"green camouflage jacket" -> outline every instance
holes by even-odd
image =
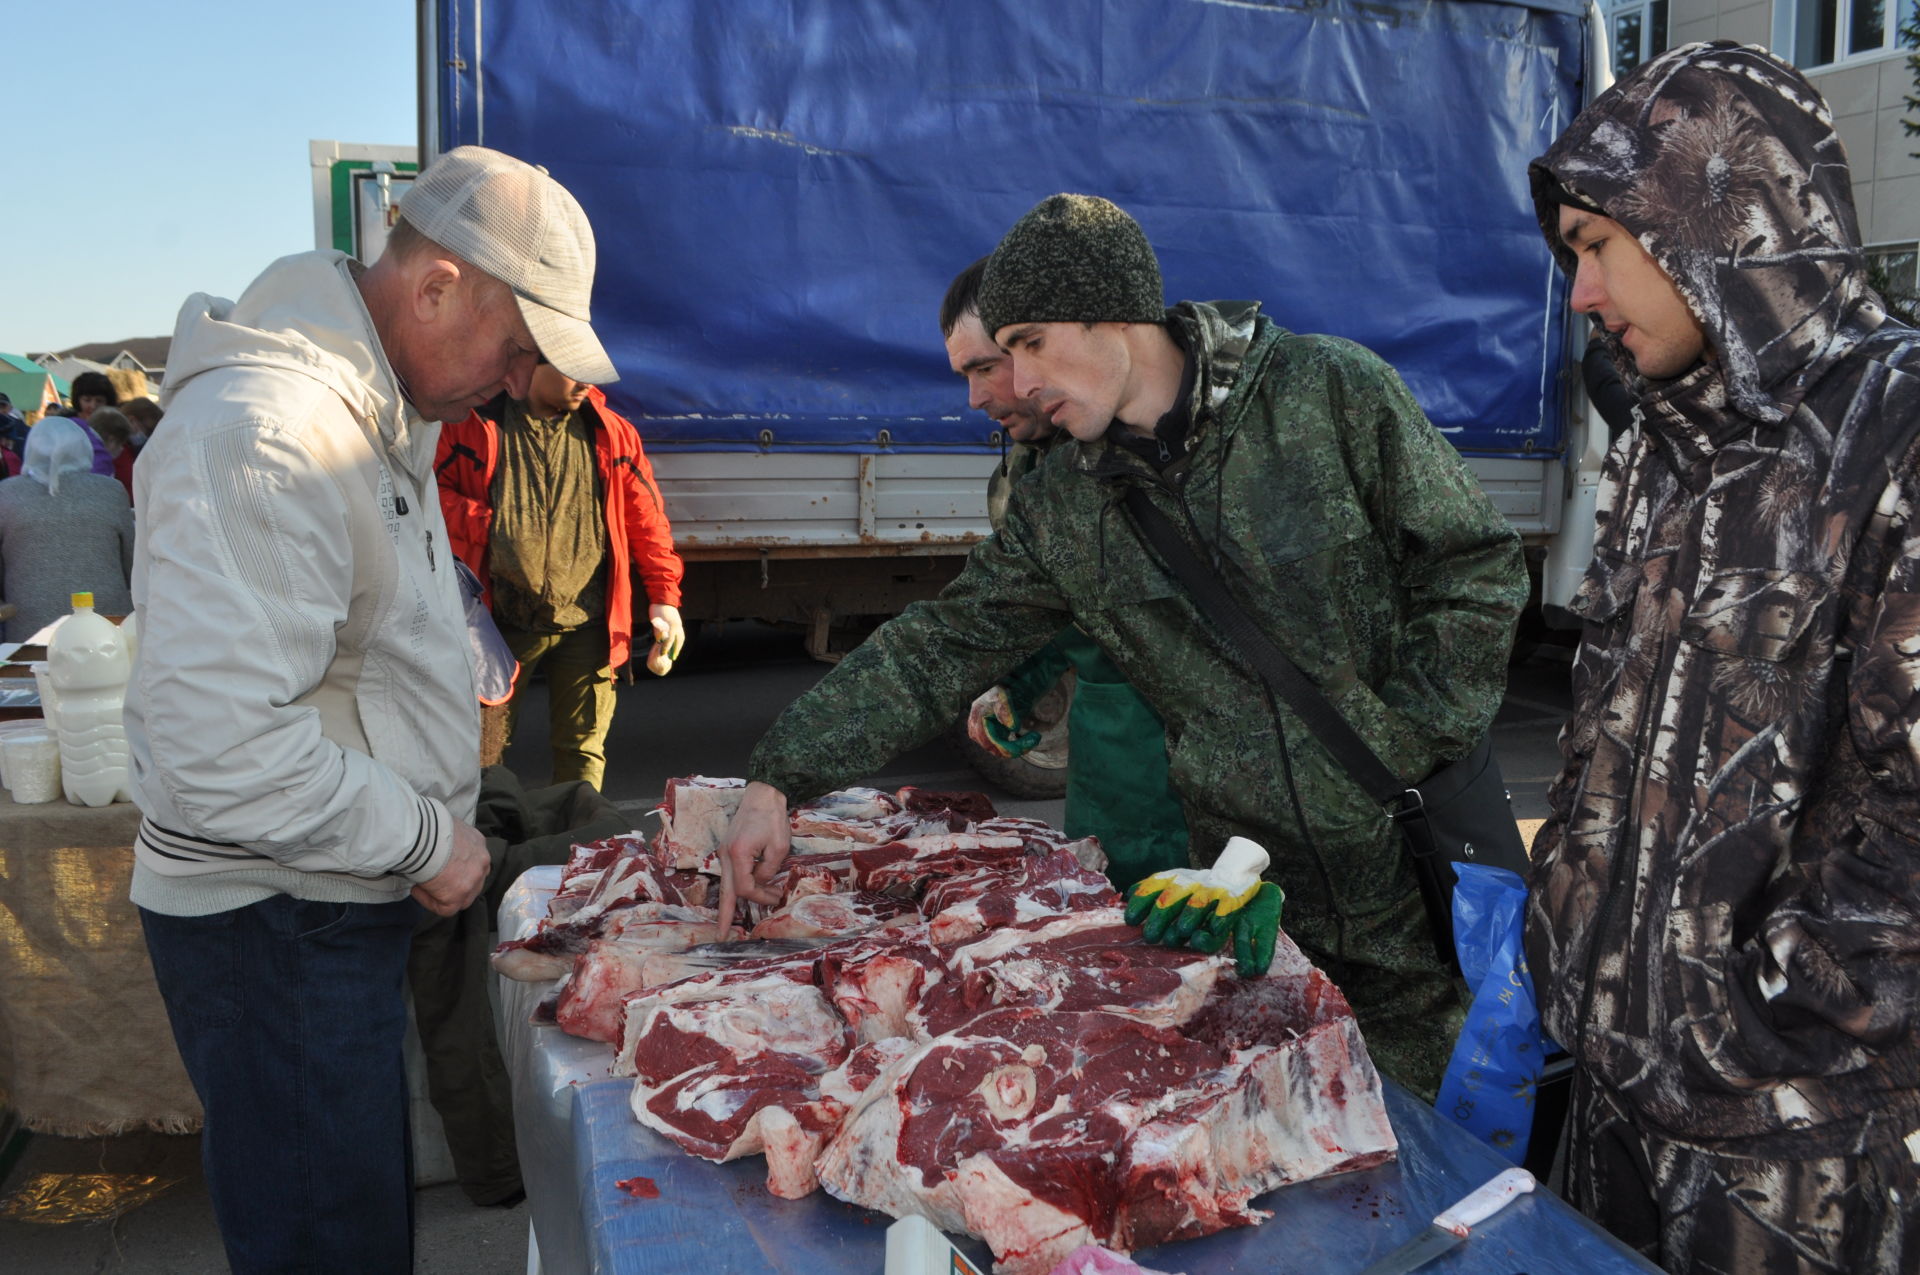
[[[1127,487],[1142,486],[1222,573],[1245,608],[1324,690],[1386,763],[1412,782],[1467,751],[1488,729],[1502,694],[1514,623],[1528,589],[1519,541],[1392,370],[1372,353],[1340,338],[1288,334],[1244,302],[1181,304],[1168,312],[1197,364],[1185,452],[1162,474],[1113,441],[1058,446],[1012,493],[1003,530],[976,547],[964,571],[935,601],[916,604],[881,629],[785,711],[756,749],[748,773],[799,801],[878,770],[894,754],[932,736],[1071,619],[1099,644],[1166,723],[1172,779],[1186,806],[1193,861],[1209,864],[1232,833],[1263,843],[1287,897],[1287,931],[1319,960],[1357,961],[1387,976],[1438,972],[1400,841],[1386,818],[1288,711],[1284,751],[1262,682],[1240,662],[1145,545],[1121,503]],[[1288,767],[1312,832],[1305,838],[1288,796]],[[1355,985],[1331,968],[1367,1021]]]
[[[990,477],[987,496],[987,507],[990,524],[995,531],[1002,526],[1013,485],[1035,469],[1048,452],[1062,436],[1055,434],[1035,444],[1011,443],[1004,452],[1002,460]]]

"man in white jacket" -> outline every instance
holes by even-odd
[[[141,519],[132,585],[143,631],[125,715],[141,812],[132,890],[181,1054],[207,1112],[202,1154],[210,1194],[233,1270],[407,1271],[412,1241],[402,978],[419,905],[449,916],[476,898],[489,868],[484,839],[472,825],[478,784],[478,721],[460,598],[431,469],[439,427],[504,390],[522,398],[540,355],[576,379],[601,384],[617,377],[588,323],[595,243],[580,205],[545,172],[490,150],[463,146],[430,165],[406,195],[385,255],[369,269],[334,251],[275,261],[236,302],[195,295],[180,312],[169,360],[167,427],[145,451],[136,478]]]

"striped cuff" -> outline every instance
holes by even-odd
[[[415,837],[401,860],[391,871],[416,884],[432,879],[443,870],[450,856],[453,833],[453,819],[442,803],[432,798],[417,796],[419,821]]]

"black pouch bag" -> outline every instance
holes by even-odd
[[[1457,969],[1452,922],[1453,862],[1467,861],[1509,869],[1526,878],[1529,859],[1512,814],[1510,799],[1487,737],[1464,757],[1441,767],[1410,788],[1385,765],[1317,687],[1250,619],[1216,574],[1191,549],[1141,487],[1129,489],[1125,500],[1137,526],[1205,613],[1279,698],[1288,704],[1363,789],[1385,807],[1402,832],[1440,961]]]

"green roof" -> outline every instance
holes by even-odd
[[[23,412],[37,409],[42,401],[46,382],[52,381],[57,391],[64,397],[70,394],[70,386],[35,364],[32,372],[15,371],[4,365],[0,365],[0,393],[5,393],[15,405],[16,409]]]
[[[44,370],[40,366],[24,356],[0,352],[0,363],[7,366],[0,367],[0,371],[9,370],[28,373]]]

